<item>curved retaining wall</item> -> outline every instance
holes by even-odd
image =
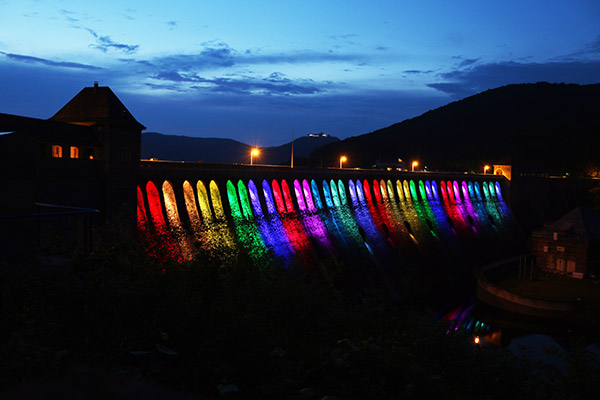
[[[477,285],[477,298],[482,301],[492,306],[512,312],[532,316],[546,318],[563,318],[571,315],[579,310],[578,302],[554,301],[535,299],[519,295],[500,288],[493,283],[488,277],[493,274],[497,274],[498,270],[505,269],[508,263],[518,260],[520,258],[514,258],[484,267],[476,271]]]

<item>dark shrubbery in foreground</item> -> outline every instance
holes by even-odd
[[[45,388],[53,384],[55,398],[174,398],[220,398],[322,399],[326,396],[343,399],[411,398],[478,399],[586,398],[589,393],[597,393],[599,363],[584,353],[573,352],[565,373],[515,357],[501,349],[475,347],[468,337],[447,335],[444,323],[435,320],[429,311],[409,300],[393,301],[384,288],[370,287],[356,294],[339,289],[334,276],[305,278],[283,270],[254,268],[246,258],[239,259],[231,266],[216,262],[160,267],[145,259],[135,246],[118,246],[66,267],[38,268],[15,272],[4,265],[0,267],[0,386],[23,393],[24,387]]]

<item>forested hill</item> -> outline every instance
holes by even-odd
[[[155,158],[160,160],[183,161],[199,161],[211,163],[250,163],[250,145],[232,139],[216,138],[204,138],[161,134],[153,132],[147,132],[142,135],[142,144],[141,155],[143,159]],[[294,153],[295,161],[298,165],[308,158],[315,149],[326,144],[339,141],[338,138],[324,134],[309,134],[298,138],[294,142]],[[253,160],[257,164],[289,164],[291,156],[291,142],[280,146],[266,147],[260,149],[260,154]]]
[[[484,165],[508,159],[526,168],[543,169],[551,173],[563,174],[567,172],[578,175],[599,167],[600,161],[600,84],[586,85],[537,83],[505,86],[480,93],[425,113],[419,116],[370,133],[354,137],[323,147],[314,153],[311,162],[316,165],[324,160],[327,165],[335,165],[341,154],[348,156],[348,166],[370,167],[378,160],[395,160],[402,157],[405,161],[418,160],[421,165],[427,165],[429,170],[478,171]]]

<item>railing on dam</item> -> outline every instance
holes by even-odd
[[[399,259],[430,258],[465,262],[470,265],[489,254],[508,250],[513,241],[515,228],[510,210],[503,199],[508,184],[504,178],[491,175],[473,175],[434,173],[389,172],[380,170],[312,169],[262,166],[216,165],[196,163],[142,162],[138,190],[138,225],[148,241],[160,242],[164,245],[162,250],[155,250],[182,260],[190,259],[203,249],[219,249],[225,253],[234,253],[240,247],[245,248],[258,259],[265,254],[283,264],[299,262],[305,265],[320,264],[323,259],[348,259],[351,263],[365,260],[382,266],[397,263]]]

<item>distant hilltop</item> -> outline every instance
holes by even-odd
[[[349,138],[320,148],[312,156],[311,165],[336,166],[341,154],[347,155],[347,167],[372,167],[377,160],[395,160],[400,158],[408,162],[418,161],[421,169],[427,166],[430,171],[465,171],[482,172],[483,165],[497,163],[501,160],[510,160],[513,165],[517,164],[523,169],[542,171],[552,175],[600,177],[600,84],[581,85],[540,82],[533,84],[515,84],[488,90],[427,112],[419,116],[370,133]]]
[[[163,134],[154,132],[142,133],[142,144],[141,153],[142,159],[151,159],[178,161],[188,161],[214,163],[250,163],[250,153],[252,146],[232,139],[218,138],[204,138]],[[294,140],[294,165],[303,165],[315,150],[325,145],[339,141],[339,138],[320,132],[322,133],[310,133]],[[253,159],[255,164],[268,164],[277,165],[290,163],[292,143],[290,142],[279,146],[266,147],[260,148],[260,154]]]

